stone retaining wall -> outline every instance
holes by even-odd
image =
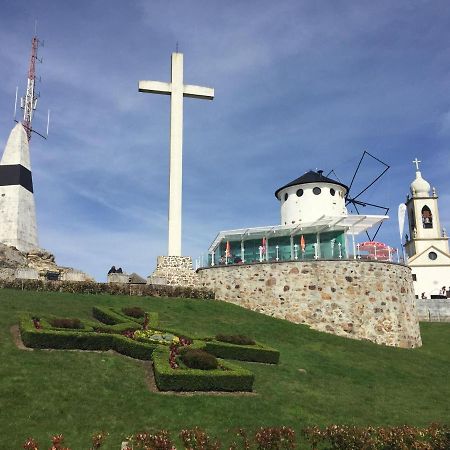
[[[450,322],[450,299],[416,299],[416,305],[420,322],[421,321],[438,322]]]
[[[317,330],[357,339],[367,339],[379,344],[409,348],[422,346],[410,269],[402,265],[382,262],[356,261],[329,261],[321,260],[304,262],[295,261],[289,262],[232,265],[207,268],[198,270],[201,285],[215,292],[216,299],[234,303],[271,316],[286,319],[292,322],[307,324]]]

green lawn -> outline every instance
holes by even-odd
[[[104,430],[110,433],[105,449],[118,449],[124,436],[146,429],[169,429],[174,436],[183,428],[199,426],[226,442],[227,429],[240,427],[252,429],[260,426],[283,425],[292,427],[297,431],[308,425],[325,425],[333,423],[368,425],[396,425],[406,423],[420,427],[434,421],[450,423],[450,323],[421,324],[423,348],[411,350],[384,347],[317,332],[303,326],[264,316],[230,304],[208,300],[165,299],[0,290],[0,414],[1,448],[20,449],[26,437],[33,436],[47,449],[50,434],[63,433],[66,437],[66,444],[74,450],[89,449],[91,433]],[[91,318],[92,305],[119,306],[140,306],[159,313],[161,327],[175,328],[189,335],[205,336],[220,333],[242,333],[281,351],[280,365],[238,362],[255,373],[255,395],[239,396],[233,395],[221,396],[205,395],[181,396],[153,393],[148,390],[145,378],[145,368],[141,362],[108,353],[54,351],[27,351],[16,349],[9,328],[17,322],[18,313],[24,311],[40,314],[49,313],[66,317]]]

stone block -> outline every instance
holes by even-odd
[[[124,273],[109,273],[107,277],[107,282],[110,283],[119,283],[128,284],[130,280],[130,278],[128,274]]]
[[[37,270],[32,268],[17,268],[15,272],[15,278],[19,279],[23,279],[38,280],[39,278],[39,274]]]
[[[84,273],[80,271],[72,270],[68,271],[61,274],[60,279],[62,281],[74,281],[81,282],[88,281],[88,279]]]

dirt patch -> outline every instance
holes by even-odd
[[[33,349],[25,346],[21,338],[19,327],[18,325],[14,325],[10,327],[10,331],[15,345],[20,349],[22,350],[33,351]]]

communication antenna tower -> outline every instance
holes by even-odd
[[[46,139],[48,136],[50,113],[48,110],[47,127],[47,131],[45,136],[35,131],[32,127],[32,123],[34,112],[37,108],[37,104],[40,94],[36,92],[36,62],[42,63],[42,59],[38,59],[38,49],[40,45],[40,41],[35,33],[32,39],[30,63],[29,65],[26,94],[25,97],[21,97],[20,105],[24,112],[23,113],[22,124],[27,132],[28,141],[30,141],[32,132],[37,134]],[[16,98],[15,115],[17,108],[17,90],[16,93]]]

